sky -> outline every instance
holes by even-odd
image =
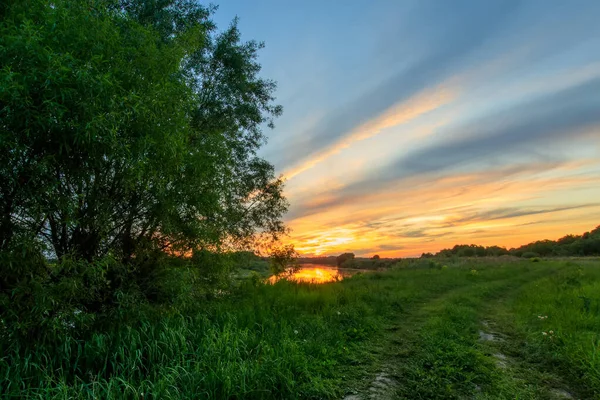
[[[277,174],[284,175],[290,208],[284,220],[292,231],[288,240],[304,255],[337,255],[350,250],[358,256],[409,257],[462,244],[499,245],[510,248],[539,239],[556,239],[567,234],[580,234],[600,224],[600,0],[525,0],[319,0],[292,1],[282,0],[219,0],[214,22],[225,28],[237,15],[243,40],[265,41],[265,48],[260,52],[261,76],[278,81],[277,100],[285,109],[260,154],[275,165]]]

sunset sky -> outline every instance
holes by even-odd
[[[413,256],[462,243],[513,246],[544,238],[555,239],[569,233],[581,234],[600,224],[600,1],[424,0],[373,0],[265,1],[221,0],[215,19],[219,26],[226,26],[237,14],[243,38],[264,41],[267,47],[260,53],[264,76],[278,81],[277,97],[284,110],[261,153],[287,178],[286,193],[292,207],[286,217],[296,249],[307,255],[336,255],[350,250],[361,256]]]

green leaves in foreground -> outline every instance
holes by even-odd
[[[596,352],[597,342],[600,274],[597,261],[572,265],[549,261],[503,264],[503,260],[486,260],[434,269],[414,264],[384,272],[358,275],[343,281],[324,285],[298,284],[282,281],[272,285],[253,285],[250,281],[207,302],[179,307],[178,311],[164,307],[132,306],[113,315],[112,322],[94,330],[85,329],[89,315],[64,312],[61,331],[50,341],[12,343],[6,339],[7,326],[1,325],[0,394],[5,397],[35,398],[178,399],[259,399],[342,398],[344,394],[357,392],[369,396],[372,382],[383,370],[397,383],[388,388],[395,398],[449,399],[454,398],[499,399],[549,399],[561,389],[577,398],[597,398],[600,391]],[[479,272],[475,277],[469,273],[475,267]]]
[[[273,166],[255,155],[265,138],[260,128],[282,112],[273,102],[274,82],[259,78],[260,65],[255,61],[260,44],[241,41],[235,23],[222,33],[216,33],[209,9],[185,0],[158,2],[133,1],[111,2],[25,0],[4,5],[0,29],[0,166],[0,250],[5,250],[24,237],[36,239],[58,258],[69,255],[90,260],[110,253],[126,261],[150,246],[182,252],[200,248],[245,243],[261,231],[276,236],[284,231],[280,219],[286,209],[281,182],[273,176]]]
[[[276,238],[285,231],[281,218],[287,208],[281,179],[275,178],[273,166],[256,155],[265,138],[262,129],[281,113],[281,107],[274,103],[275,82],[261,78],[257,55],[262,44],[242,41],[235,22],[219,33],[210,18],[213,9],[189,0],[146,1],[142,0],[3,0],[0,12],[0,254],[0,295],[8,299],[0,303],[0,313],[8,315],[4,305],[25,299],[19,312],[34,311],[33,303],[57,303],[49,313],[57,313],[64,305],[98,313],[114,306],[120,292],[148,287],[160,273],[165,253],[177,256],[213,252],[245,247],[264,236]],[[90,300],[86,297],[58,298],[50,294],[65,281],[75,280],[93,293],[107,291]],[[86,272],[101,268],[94,263],[108,263],[101,276]],[[28,293],[22,297],[14,296],[18,291]],[[63,263],[78,266],[65,269]]]
[[[255,62],[259,45],[253,42],[242,43],[235,24],[222,33],[216,33],[207,8],[184,0],[155,3],[125,1],[110,8],[105,2],[32,0],[10,4],[2,20],[0,80],[3,84],[0,99],[2,118],[0,142],[2,158],[2,231],[6,236],[0,245],[5,249],[18,232],[47,243],[58,258],[70,253],[90,260],[109,251],[128,259],[148,242],[179,251],[246,240],[261,230],[276,235],[283,229],[279,219],[285,210],[280,181],[273,177],[273,166],[255,156],[264,139],[260,126],[282,111],[272,103],[274,83],[257,77],[261,67]]]

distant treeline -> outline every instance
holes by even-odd
[[[329,256],[327,257],[302,257],[298,258],[298,262],[301,264],[314,264],[331,265],[333,266],[337,265],[337,257],[335,256]]]
[[[356,257],[354,253],[344,253],[338,256],[316,257],[310,257],[298,258],[298,263],[303,264],[316,264],[336,266],[341,268],[358,269],[373,269],[371,270],[389,268],[400,259],[394,258],[382,258],[378,255],[369,258],[361,257]]]
[[[515,248],[507,249],[503,247],[495,246],[488,247],[476,245],[456,245],[450,249],[444,249],[435,254],[431,253],[423,253],[421,258],[436,257],[474,257],[495,256],[510,255],[518,257],[536,257],[541,256],[545,257],[556,256],[596,256],[600,255],[600,225],[593,230],[580,235],[567,235],[555,241],[551,240],[545,240],[537,241]]]

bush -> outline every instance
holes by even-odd
[[[411,264],[411,266],[417,268],[439,269],[441,269],[442,265],[438,262],[432,259],[428,258],[421,258],[414,260]]]
[[[242,41],[236,22],[220,33],[210,18],[213,9],[188,0],[160,1],[129,0],[107,1],[59,0],[50,2],[34,0],[1,2],[0,47],[2,56],[0,102],[0,263],[0,303],[2,320],[27,337],[33,338],[62,315],[96,313],[100,316],[133,299],[170,305],[219,291],[231,269],[227,254],[215,254],[231,246],[244,248],[260,239],[277,240],[286,230],[281,218],[287,209],[282,180],[274,175],[274,167],[256,154],[264,139],[263,127],[269,127],[282,110],[274,101],[275,82],[261,78],[257,55],[261,44]],[[44,257],[58,260],[52,266]]]
[[[537,253],[533,252],[526,252],[521,255],[522,258],[527,258],[529,259],[537,257],[541,256]]]
[[[341,266],[349,260],[353,260],[355,258],[355,254],[353,253],[344,253],[338,256],[337,255],[336,262],[338,267]]]
[[[295,250],[294,245],[289,244],[280,247],[276,247],[272,249],[270,256],[270,268],[271,272],[275,275],[279,275],[288,272],[292,272],[298,269],[298,265],[297,261],[298,257],[298,254]]]

